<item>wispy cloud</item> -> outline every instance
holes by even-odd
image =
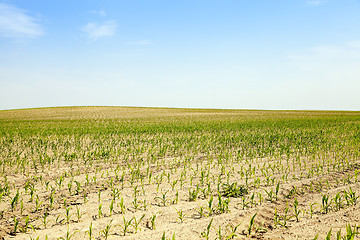
[[[307,3],[305,4],[312,6],[318,6],[322,4],[326,3],[326,1],[318,0],[309,0],[305,2]]]
[[[98,10],[100,11],[96,10],[92,10],[88,12],[91,14],[97,15],[101,17],[106,17],[107,16],[107,12],[104,10]]]
[[[318,46],[302,50],[301,53],[299,52],[288,55],[288,58],[294,60],[318,61],[319,60],[329,61],[336,60],[340,61],[351,60],[356,60],[356,61],[360,60],[360,41],[350,41],[342,44],[334,45],[326,45]]]
[[[106,17],[107,15],[106,11],[102,10],[101,10],[97,13],[102,17]]]
[[[0,3],[0,36],[7,38],[35,38],[43,35],[43,31],[41,26],[36,21],[36,19],[26,14],[26,11],[11,5]]]
[[[117,23],[114,21],[107,21],[100,24],[101,23],[90,22],[82,27],[81,30],[86,33],[91,40],[96,40],[102,37],[106,37],[115,35],[117,26]]]
[[[152,44],[152,42],[148,40],[139,40],[141,41],[136,41],[128,42],[129,45],[148,45]]]

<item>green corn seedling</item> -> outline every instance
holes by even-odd
[[[206,230],[202,232],[201,231],[201,236],[207,240],[209,240],[210,231],[213,220],[212,218],[207,226]]]

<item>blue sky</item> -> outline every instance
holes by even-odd
[[[360,110],[360,0],[183,0],[179,1],[157,0],[51,0],[0,0],[0,109],[26,108],[31,107],[92,105],[215,108],[264,109]]]

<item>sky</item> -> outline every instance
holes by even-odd
[[[360,110],[360,0],[124,0],[0,0],[0,109],[9,109],[62,106],[124,106],[206,108],[312,110]]]

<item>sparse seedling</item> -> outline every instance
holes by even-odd
[[[145,214],[144,214],[138,219],[137,220],[135,216],[133,219],[133,223],[134,221],[133,226],[136,234],[138,231],[138,230],[142,230],[139,228],[139,226],[141,222],[145,216]]]
[[[132,220],[133,222],[133,218],[129,219],[131,220],[126,220],[124,216],[123,217],[123,224],[122,226],[121,224],[116,226],[120,226],[122,230],[124,236],[126,236],[126,232],[127,233],[129,232],[129,228],[131,225]]]
[[[107,240],[108,236],[110,235],[110,231],[112,226],[111,224],[113,220],[112,219],[109,223],[109,224],[106,225],[104,230],[103,230],[100,232],[104,235],[105,239],[106,240]]]
[[[257,214],[256,212],[252,217],[249,223],[247,236],[251,236],[252,230],[254,225],[254,221]]]
[[[186,215],[182,210],[177,210],[176,208],[176,210],[178,214],[178,219],[179,219],[182,224],[184,220]]]
[[[201,232],[201,236],[207,240],[209,240],[210,231],[213,220],[212,218],[207,226],[206,230],[203,232]]]

